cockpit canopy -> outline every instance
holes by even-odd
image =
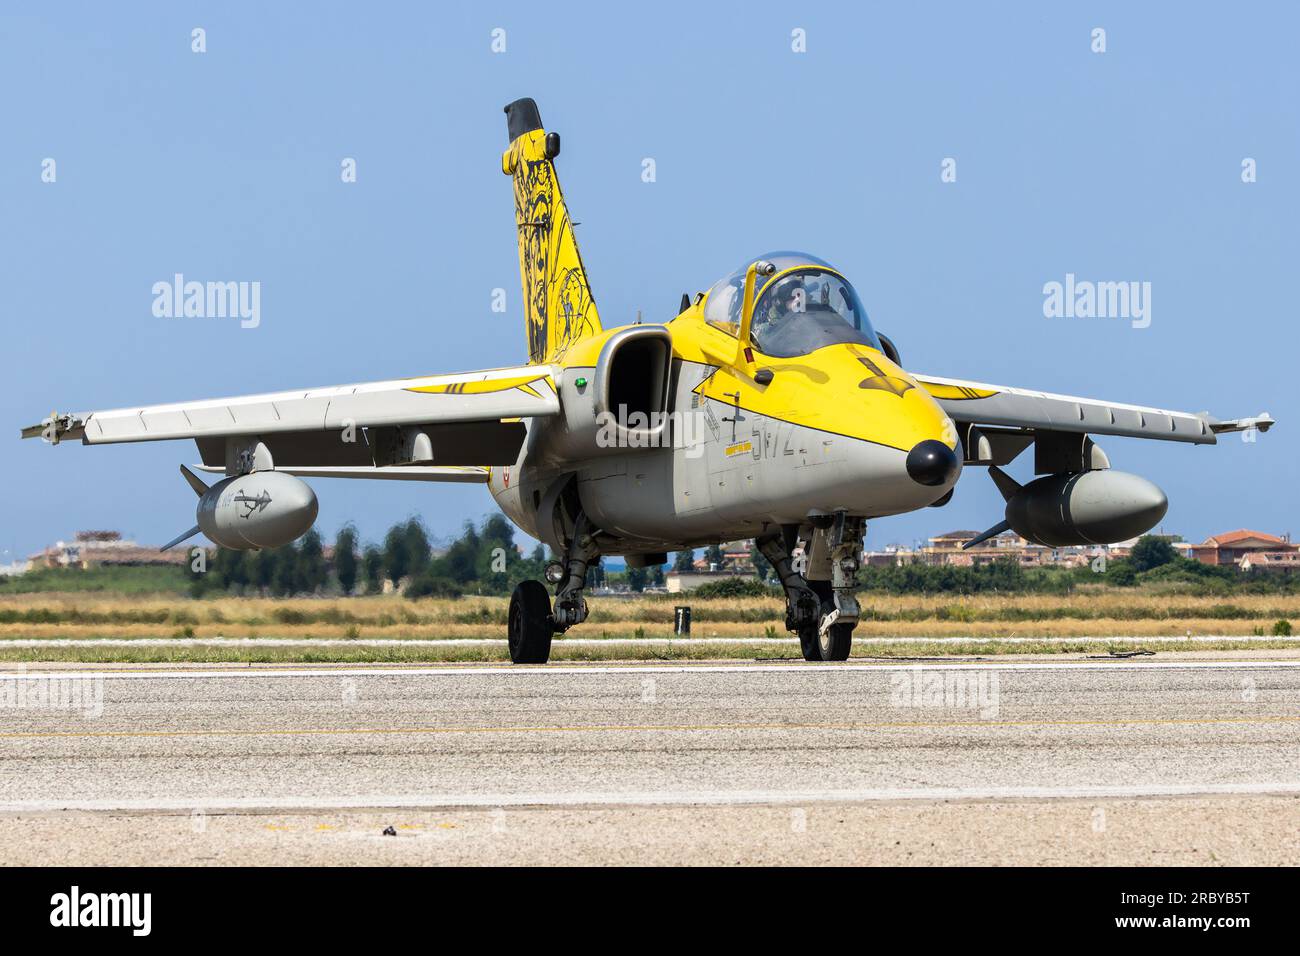
[[[803,252],[779,251],[756,257],[713,286],[704,304],[704,320],[732,336],[739,335],[746,273],[751,262],[764,259],[777,267],[772,277],[756,277],[754,315],[750,332],[755,349],[768,356],[786,358],[804,355],[831,344],[854,343],[882,349],[864,308],[851,284],[826,262]]]

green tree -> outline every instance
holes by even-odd
[[[419,518],[413,517],[406,522],[402,532],[406,547],[409,573],[417,573],[425,569],[429,563],[432,550],[426,531],[422,522]]]
[[[706,560],[711,569],[716,570],[722,570],[724,562],[724,554],[720,545],[716,543],[709,546],[706,552]]]
[[[249,556],[249,582],[261,593],[269,593],[275,580],[277,555],[276,551],[263,549]]]
[[[1175,550],[1167,539],[1157,536],[1147,535],[1139,538],[1131,550],[1130,561],[1135,571],[1139,573],[1174,562],[1178,556]]]
[[[757,596],[772,596],[773,590],[754,579],[737,576],[733,576],[707,581],[690,592],[693,599],[723,598]]]
[[[384,576],[384,553],[375,545],[370,545],[365,548],[362,558],[362,567],[368,593],[379,593],[382,589],[382,580]]]
[[[515,551],[515,528],[503,514],[493,514],[485,520],[482,527],[481,536],[485,544],[491,547],[501,546],[510,551]]]
[[[312,527],[303,537],[297,550],[295,591],[299,591],[312,594],[317,593],[325,584],[327,577],[327,569],[323,554],[322,540],[318,531]]]
[[[461,535],[434,564],[433,572],[436,576],[443,577],[463,584],[478,580],[480,552],[483,542],[473,522],[467,521]]]
[[[1113,561],[1108,565],[1103,577],[1107,584],[1128,587],[1136,585],[1137,581],[1137,573],[1132,563],[1128,561]]]
[[[386,533],[383,548],[383,573],[395,586],[412,572],[411,564],[406,537],[403,526],[395,525]]]
[[[478,579],[488,590],[500,593],[508,590],[517,582],[512,580],[514,573],[523,562],[515,545],[513,525],[502,514],[495,514],[485,520],[481,528],[478,561]]]
[[[358,576],[357,539],[355,527],[349,524],[342,527],[335,538],[334,567],[342,592],[346,595],[352,594],[356,586]]]
[[[676,552],[672,570],[679,572],[689,572],[694,570],[694,550],[684,550]]]
[[[291,544],[273,550],[274,577],[272,583],[272,593],[278,596],[288,596],[293,594],[298,588],[300,581],[296,548]]]
[[[626,579],[631,590],[638,592],[642,592],[646,586],[647,580],[647,574],[646,569],[627,566]]]
[[[229,591],[241,589],[252,583],[250,574],[254,558],[253,553],[220,547],[210,559],[206,575],[211,578],[215,587]]]

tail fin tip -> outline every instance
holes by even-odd
[[[507,117],[509,140],[512,143],[526,133],[543,128],[536,102],[530,98],[520,98],[505,106],[504,111]]]

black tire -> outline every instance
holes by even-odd
[[[825,633],[820,635],[818,641],[819,658],[824,661],[843,661],[848,659],[850,653],[852,636],[854,625],[849,623],[841,624],[837,623],[828,628]]]
[[[851,648],[852,633],[855,625],[850,623],[832,625],[825,634],[819,634],[815,625],[810,629],[814,656],[809,656],[809,650],[805,648],[804,652],[805,660],[830,661],[842,661],[848,659]],[[818,595],[822,602],[822,614],[829,613],[833,605],[833,589],[829,581],[809,581],[810,588]],[[805,642],[801,633],[801,645]]]
[[[816,626],[802,628],[798,633],[803,660],[811,662],[818,662],[822,661]]]
[[[811,662],[818,662],[822,660],[818,641],[817,620],[818,612],[813,612],[813,620],[809,620],[805,617],[804,623],[798,629],[791,627],[794,615],[787,613],[787,628],[795,632],[799,639],[803,660]],[[810,588],[817,597],[819,602],[829,595],[829,582],[808,582]],[[822,594],[824,583],[827,595]],[[800,609],[805,613],[810,613],[805,609]]]
[[[520,583],[513,592],[509,608],[508,625],[508,642],[511,661],[516,664],[545,664],[548,660],[554,631],[550,596],[545,586],[539,581],[527,580]]]

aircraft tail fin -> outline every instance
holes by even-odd
[[[502,156],[502,171],[513,178],[520,264],[530,363],[552,362],[561,356],[572,342],[600,331],[601,325],[553,162],[559,151],[559,133],[544,131],[536,103],[525,97],[506,106],[510,146]]]

